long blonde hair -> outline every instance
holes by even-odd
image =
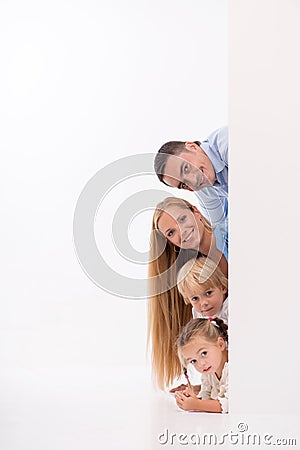
[[[184,263],[190,259],[198,256],[198,252],[181,249],[179,253],[175,245],[168,241],[158,229],[158,222],[163,212],[167,210],[170,206],[176,206],[194,211],[193,206],[187,201],[183,199],[172,197],[168,197],[157,205],[156,209],[153,216],[150,244],[149,283],[148,326],[148,347],[151,351],[152,367],[154,379],[160,389],[164,389],[182,374],[182,367],[176,349],[176,341],[183,326],[187,324],[192,317],[192,309],[191,305],[186,305],[176,286],[177,272]],[[205,227],[208,231],[212,232],[211,224],[202,216],[202,221]]]

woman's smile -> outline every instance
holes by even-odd
[[[184,242],[188,242],[193,238],[194,232],[194,227],[192,230],[183,241]]]

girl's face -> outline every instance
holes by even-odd
[[[227,291],[226,287],[215,288],[217,287],[207,289],[200,286],[199,284],[199,288],[195,291],[191,293],[188,292],[186,297],[197,312],[206,317],[217,315],[222,307]]]
[[[200,213],[196,210],[194,211],[177,206],[174,205],[169,207],[166,211],[164,211],[158,221],[158,228],[162,233],[170,242],[179,247],[185,249],[199,249],[200,242],[204,232],[204,226],[200,219],[201,217]]]
[[[226,345],[223,339],[220,336],[215,343],[207,340],[202,337],[196,337],[181,349],[181,353],[187,364],[192,364],[198,372],[205,373],[205,374],[212,373],[217,373],[220,378],[225,363],[227,359]]]

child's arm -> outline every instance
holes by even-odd
[[[181,385],[171,389],[172,390],[169,390],[170,393],[174,393],[178,391],[183,391],[187,389],[188,387],[188,385],[186,384],[181,384]],[[202,385],[194,385],[193,387],[192,385],[193,391],[196,395],[199,394],[201,386]]]
[[[180,385],[175,387],[169,390],[170,393],[174,393],[178,391],[183,391],[189,386],[186,384],[182,384]]]
[[[209,412],[220,413],[222,412],[222,408],[219,400],[203,400],[193,395],[188,396],[181,392],[176,392],[175,395],[177,405],[182,409],[186,411],[194,411]]]
[[[186,391],[175,394],[177,404],[181,409],[193,411],[211,412],[224,413],[228,413],[228,364],[226,363],[223,369],[222,379],[220,385],[218,398],[211,399],[212,388],[209,376],[203,374],[200,394],[201,398],[196,397],[192,391],[188,389]]]

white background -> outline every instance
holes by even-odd
[[[299,392],[294,388],[299,360],[297,327],[298,289],[298,256],[297,224],[299,220],[297,192],[299,104],[297,49],[300,8],[296,1],[230,2],[230,92],[227,88],[228,55],[227,48],[228,4],[223,1],[91,1],[3,2],[1,6],[1,89],[2,93],[1,254],[2,258],[1,333],[1,448],[6,450],[35,449],[158,448],[157,435],[167,427],[174,432],[225,431],[246,420],[252,431],[268,431],[281,437],[295,437],[293,423],[298,412]],[[167,140],[203,139],[214,129],[228,122],[228,99],[231,149],[231,415],[226,417],[184,414],[176,410],[173,399],[153,391],[145,352],[146,328],[146,302],[122,299],[101,291],[83,272],[76,258],[72,237],[72,220],[77,199],[86,182],[102,167],[123,156],[155,151]],[[132,271],[114,255],[107,226],[113,214],[108,202],[94,224],[97,240],[105,243],[105,251],[112,263],[125,273]],[[134,245],[143,251],[147,250],[150,213],[132,224],[130,236]],[[111,194],[111,205],[142,187],[163,187],[154,179],[123,184],[125,191]],[[288,425],[281,424],[288,414]]]

